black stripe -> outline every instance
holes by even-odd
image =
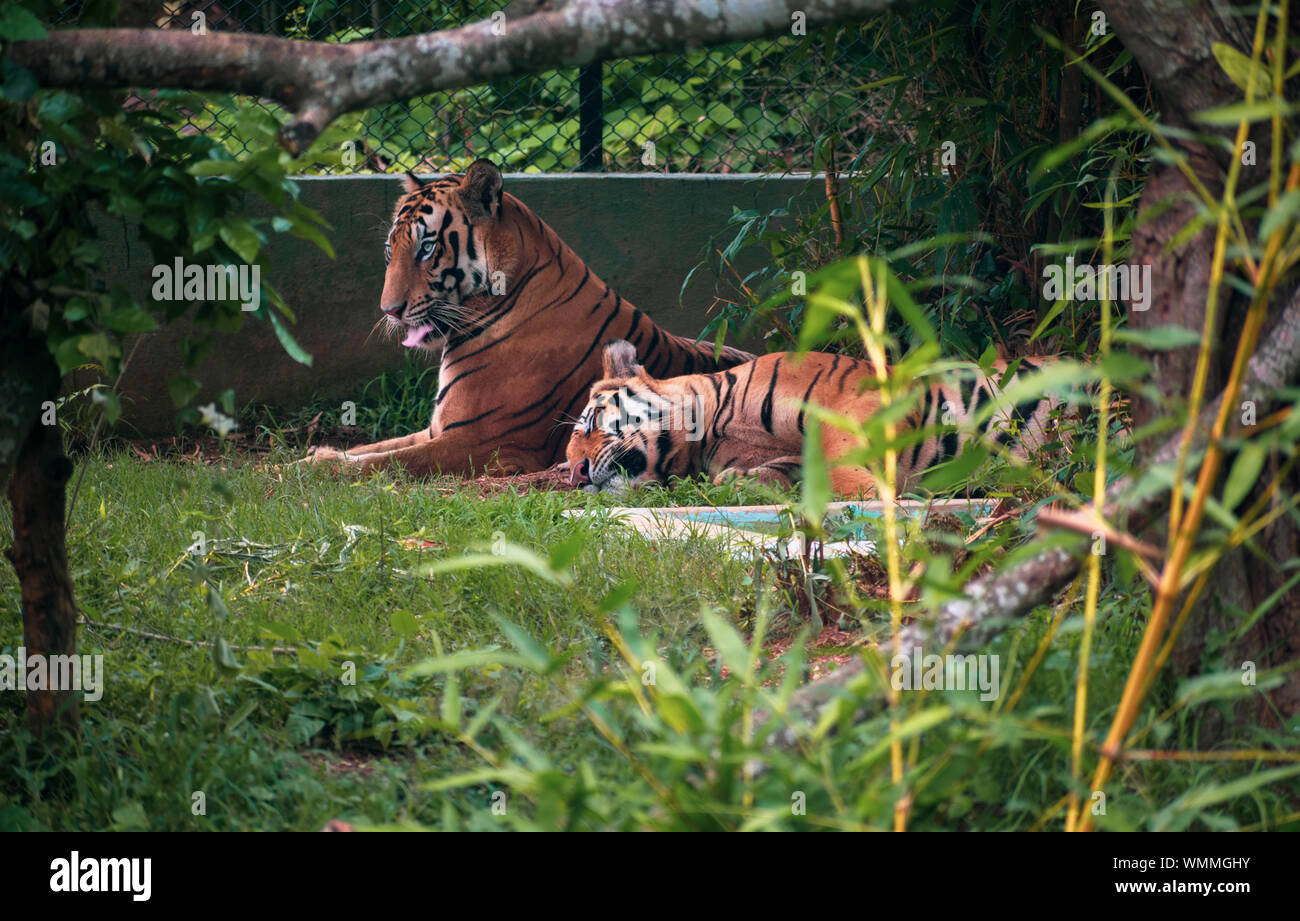
[[[973,388],[973,403],[967,417],[961,421],[967,426],[973,426],[981,408],[993,401],[993,396],[987,391],[990,384],[986,378],[976,378],[972,384]],[[997,424],[996,414],[990,420],[981,427],[981,431],[987,431],[988,427]],[[969,441],[970,434],[966,437]],[[975,434],[972,429],[971,434]]]
[[[563,397],[559,396],[553,398],[550,403],[543,407],[540,412],[531,418],[493,437],[499,439],[517,432],[522,431],[537,425],[549,417],[554,419],[560,401]],[[515,418],[522,413],[516,413],[508,418]]]
[[[621,338],[635,346],[635,342],[629,338],[639,323],[639,316],[634,314],[628,330]]]
[[[971,406],[968,416],[962,421],[970,423],[975,420],[981,408],[990,402],[991,398],[985,387],[980,385],[985,382],[977,380],[972,383],[973,390],[972,394],[973,400],[973,405],[963,400],[963,412],[968,404]]]
[[[742,404],[746,403],[748,399],[749,390],[754,378],[753,367],[746,369],[749,371],[749,375],[747,379],[746,386],[741,396],[741,400]]]
[[[573,415],[574,404],[581,403],[584,407],[590,396],[583,390],[579,390],[563,408],[559,418],[570,417]],[[567,437],[569,430],[567,426],[556,425],[547,437],[545,444],[550,444],[553,439],[562,438]]]
[[[859,367],[862,363],[854,359],[849,359],[849,362],[837,386],[842,389],[845,385],[850,375],[857,371]]]
[[[761,418],[762,424],[769,434],[774,434],[773,423],[773,402],[775,389],[782,359],[774,360],[772,374],[767,392],[761,407]]]
[[[672,437],[669,430],[666,428],[659,431],[657,439],[657,448],[659,457],[655,465],[655,473],[658,480],[666,480],[666,469],[673,446]]]
[[[443,434],[453,429],[471,424],[480,421],[504,408],[499,405],[479,415],[469,419],[462,420],[443,426],[442,431]]]
[[[593,308],[589,311],[589,315],[594,315],[597,311],[605,302],[612,292],[608,285],[606,285],[602,293],[593,306]]]
[[[908,469],[915,472],[920,460],[925,442],[930,437],[928,436],[900,453],[898,463],[901,468]],[[919,410],[919,420],[921,428],[927,427],[930,423],[935,396],[935,387],[926,385]]]
[[[1040,406],[1045,400],[1034,398],[1019,401],[1014,406],[1012,412],[1012,418],[1025,426],[1029,424],[1033,416],[1037,413]]]
[[[435,401],[435,406],[440,405],[447,394],[454,385],[466,377],[490,367],[490,364],[484,364],[458,375],[443,386],[440,387]]]
[[[575,298],[582,290],[590,279],[591,275],[590,269],[586,267],[583,277],[570,296],[562,303],[567,303]]]
[[[542,266],[534,266],[524,276],[517,287],[509,294],[500,300],[490,312],[480,319],[475,327],[455,337],[449,337],[444,355],[448,355],[456,349],[476,338],[511,312],[534,275],[541,271]],[[513,336],[507,336],[501,339],[494,340],[481,348],[467,354],[452,357],[453,363],[475,356],[493,347],[509,340]]]
[[[940,454],[934,459],[933,463],[936,464],[954,457],[958,454],[960,445],[957,431],[949,431],[943,435],[940,443],[942,450]]]
[[[818,372],[809,385],[803,397],[803,403],[808,403],[811,393],[825,370]],[[801,406],[797,419],[797,425],[798,431],[802,434],[804,430],[805,409]],[[833,373],[834,366],[830,369]]]
[[[715,438],[721,439],[724,435],[727,427],[734,416],[736,408],[735,391],[736,377],[732,371],[725,371],[722,376],[726,382],[727,386],[719,401],[719,409],[715,414],[711,430]]]
[[[599,344],[604,341],[605,330],[615,318],[615,314],[611,314],[593,338],[589,347],[582,357],[565,376],[553,386],[551,392],[515,413],[511,414],[509,418],[515,419],[535,409],[546,401],[572,377],[578,371],[582,369]]]

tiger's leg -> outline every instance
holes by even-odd
[[[354,455],[385,453],[421,444],[431,440],[428,428],[412,434],[367,445],[356,446],[345,451],[323,445],[311,448],[305,460],[318,462],[331,460],[338,461],[343,459],[343,455]]]
[[[877,498],[875,481],[871,473],[863,467],[844,466],[838,467],[832,466],[830,470],[830,479],[832,490],[836,495],[848,498]]]
[[[832,492],[838,497],[851,499],[864,498],[878,498],[874,477],[866,467],[854,465],[841,465],[836,462],[847,452],[858,446],[856,438],[849,433],[828,424],[823,424],[822,431],[823,450],[829,466],[829,476]]]
[[[334,451],[323,457],[319,452],[309,460],[342,464],[349,471],[363,473],[383,468],[403,468],[413,476],[422,477],[440,474],[459,475],[487,472],[509,474],[542,470],[550,461],[550,457],[540,457],[537,452],[511,445],[485,446],[477,438],[457,430],[388,451],[369,451],[365,449],[383,446],[385,442],[341,452]]]
[[[775,459],[757,467],[746,469],[733,467],[723,470],[712,479],[717,486],[731,479],[745,477],[755,479],[764,485],[787,488],[795,484],[803,459],[798,456],[788,456]],[[837,496],[852,498],[877,498],[874,478],[866,468],[847,467],[832,467],[830,471],[830,482],[833,493]]]
[[[752,478],[765,485],[776,487],[788,487],[794,484],[803,459],[797,455],[787,455],[770,460],[759,466],[750,468],[729,467],[718,473],[713,479],[714,485],[719,485],[728,480],[741,477]]]

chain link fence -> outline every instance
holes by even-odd
[[[861,25],[693,51],[605,61],[590,66],[529,75],[372,108],[340,119],[320,143],[347,148],[343,157],[324,157],[312,172],[454,171],[485,155],[512,172],[560,172],[582,170],[736,173],[806,171],[824,168],[828,140],[841,152],[860,151],[884,114],[864,105],[874,54],[868,26]],[[288,38],[338,42],[398,37],[452,28],[503,14],[506,19],[537,5],[523,0],[174,0],[159,4],[149,21],[160,28],[261,33]],[[238,106],[210,100],[181,129],[217,135],[236,155],[246,149]],[[81,3],[70,3],[60,25],[75,25]],[[258,103],[279,116],[277,105]]]

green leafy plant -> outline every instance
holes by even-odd
[[[1108,177],[1115,177],[1118,201],[1132,204],[1140,188],[1149,136],[1122,107],[1103,94],[1084,93],[1069,77],[1059,46],[1045,39],[1036,23],[1043,21],[1042,4],[1014,2],[974,8],[927,8],[905,18],[888,14],[816,39],[827,52],[816,76],[803,132],[812,154],[795,162],[833,175],[809,179],[809,196],[822,198],[816,207],[791,204],[768,213],[737,210],[683,286],[710,283],[718,305],[709,332],[763,337],[769,351],[794,347],[805,308],[802,294],[772,300],[801,274],[800,291],[812,290],[815,272],[849,254],[867,253],[884,258],[913,294],[937,332],[942,354],[976,359],[992,344],[1007,357],[1034,352],[1083,354],[1096,347],[1096,301],[1047,301],[1042,295],[1042,266],[1071,254],[1079,262],[1098,262],[1101,231],[1100,203]],[[1118,51],[1112,36],[1088,37],[1089,61],[1133,96],[1140,112],[1154,109],[1127,52]],[[846,72],[834,50],[855,36],[854,67]],[[854,119],[842,106],[880,99]],[[890,318],[890,332],[899,337],[913,335],[906,323]],[[1129,229],[1125,223],[1113,231],[1119,257]],[[842,348],[858,347],[850,332]],[[1071,125],[1088,125],[1071,136]]]

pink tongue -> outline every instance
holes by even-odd
[[[409,348],[418,347],[432,327],[430,326],[422,326],[411,329],[402,343],[402,345]]]

